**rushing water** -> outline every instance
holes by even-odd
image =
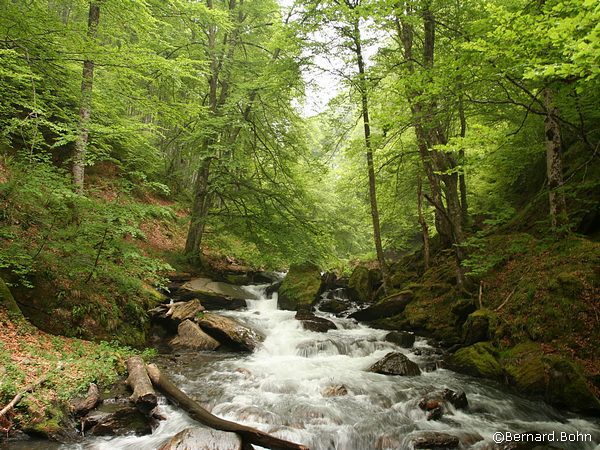
[[[294,312],[277,310],[277,295],[266,299],[264,285],[246,287],[260,299],[248,301],[247,311],[222,312],[262,331],[267,338],[257,351],[247,356],[221,352],[185,353],[164,356],[159,364],[180,387],[218,416],[255,427],[283,438],[304,444],[315,450],[326,449],[360,450],[375,449],[412,449],[411,440],[426,431],[446,432],[461,438],[461,448],[490,449],[494,432],[554,432],[557,437],[562,433],[590,433],[592,442],[553,443],[557,448],[580,449],[600,449],[600,423],[596,420],[560,412],[545,404],[509,394],[500,386],[442,369],[435,370],[435,361],[441,357],[423,339],[417,339],[414,350],[401,349],[383,339],[387,332],[356,324],[353,320],[329,317],[339,328],[323,334],[305,331],[294,317]],[[150,436],[138,437],[94,438],[83,444],[60,447],[101,450],[130,449],[156,449],[171,436],[194,423],[186,414],[168,405],[163,405],[168,417]],[[470,406],[466,411],[448,410],[440,421],[427,421],[424,413],[417,405],[423,395],[444,389],[465,390]],[[413,377],[388,376],[367,372],[367,368],[392,350],[404,352],[424,370],[421,376]],[[344,384],[348,395],[327,397],[322,394],[326,388]]]

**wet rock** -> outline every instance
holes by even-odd
[[[327,319],[320,317],[316,316],[311,312],[307,310],[299,310],[295,316],[296,319],[301,321],[304,329],[309,331],[320,332],[326,332],[331,329],[337,329],[337,326],[331,321]]]
[[[311,263],[306,263],[302,264],[292,264],[288,273],[284,279],[279,290],[278,304],[281,309],[292,310],[296,310],[309,307],[317,300],[322,290],[322,283],[320,271],[318,267]]]
[[[403,331],[392,331],[385,336],[386,341],[394,343],[399,346],[405,348],[411,348],[415,341],[415,335],[411,333]]]
[[[426,432],[412,439],[412,444],[415,449],[453,449],[459,447],[459,438],[450,434],[437,432]]]
[[[435,420],[437,420],[436,421],[441,419],[443,415],[443,408],[440,406],[437,407],[432,409],[427,412],[426,418],[428,421]]]
[[[161,446],[159,450],[242,450],[243,446],[241,437],[234,433],[221,431],[207,428],[196,427],[186,429],[173,436],[170,440]]]
[[[322,301],[319,305],[319,309],[324,312],[328,312],[333,314],[338,315],[348,310],[352,306],[348,301],[340,300],[342,299],[332,298],[334,299],[329,299]]]
[[[451,404],[457,409],[464,409],[468,408],[468,401],[465,392],[461,391],[457,392],[450,389],[444,389],[442,392],[443,399],[447,401]]]
[[[82,420],[82,425],[87,434],[91,434],[97,436],[118,436],[130,434],[134,434],[138,436],[151,434],[156,421],[147,417],[136,408],[132,406],[120,406],[114,412],[100,411],[95,411],[85,416]]]
[[[322,397],[327,397],[344,396],[348,394],[347,386],[343,385],[334,385],[332,386],[328,386],[324,388],[321,392]]]
[[[266,292],[267,297],[272,297],[272,294],[279,291],[280,287],[281,287],[282,281],[277,281],[279,282],[274,283],[267,287],[265,292]]]
[[[263,335],[257,331],[250,328],[234,319],[222,316],[212,313],[205,313],[202,317],[197,320],[200,327],[204,331],[223,344],[228,344],[243,351],[248,351],[252,352],[264,339]]]
[[[178,327],[178,335],[170,341],[170,345],[175,346],[185,347],[197,350],[215,350],[220,346],[219,342],[207,334],[195,323],[190,320],[184,320]]]
[[[389,375],[412,376],[420,375],[421,372],[417,364],[409,360],[404,354],[397,352],[390,352],[382,359],[369,368],[369,371],[372,372]]]
[[[393,294],[381,300],[375,304],[364,309],[355,312],[349,316],[359,321],[372,321],[400,314],[413,299],[413,293],[410,291],[404,291],[399,293]]]

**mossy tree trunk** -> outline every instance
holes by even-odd
[[[10,314],[23,318],[22,312],[11,293],[10,290],[4,281],[0,277],[0,306],[6,309]]]

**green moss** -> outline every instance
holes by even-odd
[[[10,290],[1,277],[0,280],[0,307],[3,307],[9,311],[9,313],[22,318],[22,313],[19,307],[15,301],[12,294]]]
[[[305,263],[291,266],[279,290],[279,306],[284,309],[296,310],[299,307],[308,307],[316,300],[321,289],[321,277],[319,268],[315,265],[310,263]]]
[[[600,412],[600,403],[589,388],[580,366],[570,359],[557,355],[544,355],[541,345],[532,342],[522,343],[507,351],[502,358],[502,364],[511,384],[522,393],[541,396],[550,403],[560,406],[565,406],[569,408],[589,412]]]
[[[357,266],[352,273],[349,280],[349,286],[353,291],[355,295],[354,300],[363,302],[367,302],[371,301],[372,297],[372,291],[373,287],[371,283],[371,279],[369,275],[369,268],[362,266]]]
[[[502,377],[503,370],[497,358],[498,354],[495,348],[488,342],[480,342],[473,345],[458,350],[450,359],[450,363],[460,371],[475,376],[498,379]]]

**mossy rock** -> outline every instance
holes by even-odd
[[[317,300],[321,290],[321,278],[320,269],[315,265],[311,263],[304,263],[302,264],[293,264],[289,270],[279,289],[278,303],[280,308],[290,310],[307,309]]]
[[[19,317],[23,317],[20,309],[13,297],[12,293],[2,278],[0,278],[0,306],[6,309],[9,313]]]
[[[479,342],[488,341],[493,339],[494,335],[495,326],[497,322],[497,317],[495,313],[487,309],[480,309],[470,314],[465,322],[463,326],[463,332],[462,336],[464,344],[468,346]]]
[[[25,407],[27,410],[27,421],[21,425],[22,430],[26,433],[31,435],[40,436],[53,441],[68,442],[76,440],[77,436],[75,424],[72,417],[67,412],[67,406],[55,403],[44,407],[38,403],[25,399],[20,407]]]
[[[498,351],[488,342],[480,342],[473,345],[460,349],[450,357],[449,362],[450,367],[458,371],[474,376],[497,379],[501,378],[503,373],[502,368],[498,359]]]
[[[551,404],[585,412],[596,414],[600,413],[600,402],[594,395],[590,389],[580,367],[573,361],[561,356],[544,354],[542,347],[538,344],[530,342],[520,344],[506,352],[502,358],[502,364],[511,384],[520,392],[531,395],[541,396]]]
[[[370,302],[373,297],[373,285],[372,283],[373,279],[368,268],[363,266],[357,266],[352,273],[349,280],[348,286],[350,289],[352,300],[360,302]]]

